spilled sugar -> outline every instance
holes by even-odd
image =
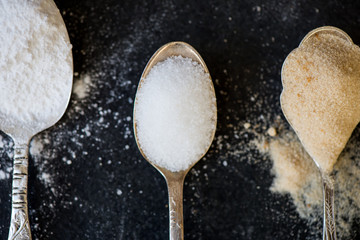
[[[200,64],[188,58],[184,58],[180,56],[166,58],[163,62],[157,63],[150,71],[146,78],[142,81],[137,93],[134,115],[136,117],[137,135],[139,143],[144,153],[150,161],[173,172],[184,170],[197,161],[204,154],[211,144],[216,121],[216,101],[210,77],[204,70]]]
[[[12,143],[9,143],[1,134],[0,137],[0,160],[2,155],[8,158],[12,158],[13,157],[13,153],[10,151],[9,151],[12,147]],[[12,163],[11,165],[6,163],[7,162],[0,162],[0,180],[5,180],[10,178],[12,169]]]
[[[47,159],[41,160],[41,154],[44,148],[44,144],[49,140],[45,139],[41,139],[40,136],[35,136],[30,143],[29,149],[29,153],[34,161],[34,163],[37,167],[39,174],[37,174],[37,177],[42,183],[45,187],[50,188],[53,181],[51,173],[47,172],[49,171],[46,167],[46,166],[51,159]],[[52,188],[53,193],[54,192],[54,188]]]
[[[308,218],[312,221],[316,220],[312,214],[322,204],[322,195],[320,182],[321,180],[316,166],[310,157],[303,148],[301,144],[294,133],[290,131],[284,131],[277,136],[279,137],[268,139],[263,138],[254,140],[253,142],[262,153],[269,154],[273,164],[271,172],[275,177],[271,189],[274,192],[282,194],[290,194],[301,217]]]
[[[271,189],[274,193],[290,195],[298,213],[302,218],[307,219],[310,223],[322,221],[322,188],[320,174],[312,160],[305,150],[294,132],[290,130],[283,130],[277,137],[271,138],[257,138],[253,142],[262,153],[269,155],[273,163],[272,170],[274,177],[273,183]],[[359,219],[360,213],[360,164],[359,166],[360,156],[355,138],[360,134],[356,133],[347,145],[334,167],[335,177],[335,206],[336,222],[338,230],[338,236],[341,238],[347,238],[350,236],[353,224]]]
[[[30,143],[29,152],[39,173],[36,177],[40,180],[45,187],[49,188],[53,191],[56,191],[53,185],[54,181],[54,174],[48,166],[56,155],[48,154],[47,153],[45,158],[42,154],[46,154],[43,151],[48,149],[44,146],[51,145],[52,136],[46,134],[40,133],[34,137]],[[75,72],[74,85],[73,92],[76,96],[77,101],[86,100],[86,98],[90,92],[93,86],[90,75],[87,72],[79,76]],[[12,159],[13,155],[13,142],[9,139],[4,137],[0,134],[0,153],[5,154],[8,159]],[[0,165],[0,180],[5,180],[10,178],[12,173],[12,164],[13,163],[9,162],[2,166]],[[81,104],[77,104],[74,109],[71,109],[67,112],[73,116],[77,114],[84,114]],[[91,123],[86,125],[82,130],[88,138],[91,134],[91,130],[94,124],[95,123]],[[72,161],[69,159],[64,158],[63,161],[69,165]],[[75,131],[74,134],[68,133],[70,135],[75,135]],[[96,105],[92,106],[96,108]],[[73,156],[74,158],[77,156]]]
[[[85,74],[84,73],[79,79],[74,82],[73,91],[73,92],[77,97],[77,98],[81,99],[86,98],[89,92],[89,87],[91,84],[91,78],[89,75]]]

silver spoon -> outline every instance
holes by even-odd
[[[28,211],[27,191],[28,177],[28,155],[29,143],[32,137],[38,133],[54,125],[63,115],[67,107],[71,95],[73,71],[72,56],[71,56],[67,63],[71,65],[71,72],[68,73],[68,78],[63,80],[67,83],[66,93],[65,91],[64,94],[69,96],[64,101],[59,109],[49,118],[45,119],[39,124],[39,122],[29,122],[25,126],[16,122],[16,118],[14,121],[6,121],[7,116],[0,115],[0,130],[1,130],[12,138],[14,142],[14,156],[13,169],[12,192],[12,203],[11,220],[8,239],[11,240],[32,240],[31,231],[29,222]],[[48,2],[58,13],[58,20],[61,25],[58,31],[62,31],[67,41],[70,45],[70,41],[66,29],[65,24],[56,5],[52,0],[48,0]],[[36,103],[40,107],[42,103]]]
[[[135,138],[139,149],[143,157],[164,176],[167,183],[169,200],[169,230],[170,240],[180,240],[184,239],[183,218],[183,185],[185,177],[188,172],[196,163],[194,163],[185,170],[174,172],[170,171],[151,162],[143,152],[138,140],[136,121],[136,110],[137,100],[135,99],[133,119]],[[174,56],[181,56],[192,59],[194,61],[198,62],[203,68],[206,73],[209,73],[207,66],[197,51],[193,47],[186,43],[182,42],[170,42],[159,49],[151,58],[147,64],[142,74],[137,92],[141,87],[142,83],[152,68],[154,66],[159,62],[163,61],[169,57]],[[211,142],[215,134],[216,118],[216,114],[215,113],[214,129],[212,133]],[[215,97],[214,85],[211,82],[211,88]],[[199,160],[204,156],[208,149],[203,153]]]
[[[336,227],[335,222],[334,199],[334,179],[332,175],[324,171],[317,162],[316,159],[312,159],[319,170],[321,175],[323,188],[323,240],[336,240]],[[305,42],[318,34],[322,33],[333,34],[338,36],[352,43],[353,43],[352,39],[342,30],[335,27],[329,26],[323,26],[325,27],[320,27],[313,30],[306,35],[301,42],[300,46]],[[291,126],[292,124],[288,117],[286,116],[286,112],[282,109],[285,117]],[[280,102],[283,107],[282,101],[282,97],[280,97]],[[283,81],[283,67],[281,73]]]

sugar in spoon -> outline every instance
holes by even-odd
[[[335,240],[336,238],[335,216],[334,205],[334,180],[330,170],[325,171],[316,159],[312,158],[315,164],[319,170],[321,175],[323,188],[323,240]],[[313,30],[308,33],[303,39],[300,44],[300,46],[308,41],[313,37],[317,37],[317,34],[328,34],[336,36],[342,38],[352,44],[353,44],[352,40],[345,32],[340,29],[333,27],[329,26],[325,26]],[[284,90],[281,97],[281,104],[284,115],[292,127],[297,131],[288,115],[287,109],[284,109],[284,104],[285,102],[283,96]],[[281,74],[284,87],[284,66],[286,61],[285,59]]]
[[[142,86],[152,68],[158,63],[163,61],[172,56],[181,56],[185,58],[189,58],[201,65],[205,73],[207,73],[210,79],[209,86],[213,99],[215,99],[215,93],[208,69],[205,63],[197,51],[187,43],[181,42],[170,42],[159,49],[150,59],[142,74],[135,99],[133,119],[134,123],[134,132],[136,141],[139,149],[144,158],[163,175],[167,183],[169,202],[169,234],[171,240],[180,240],[184,239],[183,218],[183,185],[185,177],[188,172],[195,164],[198,161],[204,156],[210,146],[215,133],[216,123],[216,105],[213,117],[208,121],[212,121],[213,126],[209,135],[212,138],[208,140],[208,144],[197,161],[194,162],[184,170],[176,171],[172,171],[155,163],[147,155],[143,150],[140,137],[138,133],[137,117],[138,99],[138,95],[142,90]],[[188,108],[192,106],[184,106]]]
[[[1,91],[8,91],[14,93],[15,100],[9,105],[7,101],[0,104],[0,129],[14,140],[14,151],[12,189],[12,202],[11,219],[8,238],[10,240],[28,240],[32,239],[28,213],[28,202],[27,198],[28,182],[28,155],[29,143],[32,137],[38,133],[52,126],[59,120],[66,110],[70,97],[72,86],[73,66],[73,62],[70,42],[64,22],[58,9],[53,0],[46,0],[41,2],[41,7],[37,6],[35,2],[24,6],[32,6],[40,11],[39,16],[43,18],[41,24],[37,23],[45,31],[41,32],[44,36],[31,37],[31,47],[43,46],[36,50],[40,55],[41,60],[36,59],[32,62],[43,61],[40,65],[33,66],[35,73],[52,73],[40,84],[35,84],[31,81],[39,81],[39,77],[30,75],[23,79],[16,79],[16,83],[9,84],[8,76],[0,74],[0,94],[6,95],[8,92]],[[18,53],[17,64],[28,64],[25,60],[21,58],[23,52]],[[53,52],[45,48],[48,42],[52,42],[50,49],[57,51],[60,49],[67,50],[63,52]],[[14,3],[13,8],[20,7],[20,3]],[[62,73],[57,72],[54,66],[62,70]],[[54,63],[48,64],[49,59],[53,59]],[[45,21],[44,14],[49,14],[46,19],[50,21]],[[54,88],[54,91],[49,91],[49,88]],[[28,36],[19,36],[20,39]],[[22,91],[18,89],[24,89],[24,85],[26,89]],[[31,101],[30,105],[26,102]]]

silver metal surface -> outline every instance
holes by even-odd
[[[11,240],[24,240],[31,239],[31,233],[28,214],[27,192],[28,174],[28,144],[20,144],[16,143],[14,150],[15,151],[14,156],[13,174],[12,197],[12,207],[11,220],[8,239]]]
[[[324,26],[315,29],[309,32],[302,40],[299,45],[303,44],[305,42],[312,37],[316,37],[317,34],[331,34],[336,35],[350,42],[351,43],[353,43],[352,39],[350,37],[347,33],[340,29],[332,26]]]
[[[312,158],[315,164],[318,168],[320,172],[322,180],[323,186],[323,240],[336,240],[336,226],[335,221],[334,198],[334,188],[333,184],[334,180],[332,174],[323,171],[320,166],[317,162],[316,159]],[[304,37],[299,46],[300,46],[313,37],[317,37],[319,33],[320,34],[333,34],[338,36],[348,41],[353,44],[352,39],[343,31],[335,27],[329,26],[325,26],[323,27],[317,28],[311,31]],[[291,122],[283,108],[282,109],[283,113],[288,122],[292,127],[292,122]],[[283,72],[284,66],[286,59],[285,60],[281,72],[282,85],[284,86],[283,79]],[[280,96],[280,100],[281,106],[283,106],[282,101],[282,96]],[[298,132],[293,128],[296,133]]]
[[[336,240],[336,227],[335,220],[334,199],[334,192],[333,177],[331,176],[325,175],[327,176],[322,176],[323,192],[323,224],[323,240]]]
[[[177,240],[184,239],[183,215],[183,185],[186,174],[185,172],[179,172],[173,174],[167,175],[166,180],[168,188],[169,206],[169,229],[170,239]]]
[[[137,100],[135,96],[133,119],[135,138],[137,145],[143,157],[164,176],[167,183],[169,200],[169,234],[170,240],[184,240],[183,213],[183,185],[185,177],[188,172],[196,163],[196,162],[183,171],[175,172],[170,171],[157,165],[148,159],[144,152],[143,152],[137,136],[136,117],[136,110]],[[154,66],[159,62],[163,61],[169,57],[174,56],[181,56],[189,58],[199,63],[203,67],[205,72],[209,74],[210,79],[211,79],[209,71],[204,61],[198,52],[190,45],[184,42],[171,42],[166,44],[156,51],[147,64],[142,74],[137,91],[141,88],[143,82],[153,66]],[[215,114],[214,122],[215,126],[210,139],[214,139],[217,120],[217,114]],[[215,89],[211,81],[211,88],[215,97]],[[207,148],[199,159],[199,160],[205,155],[208,150]]]

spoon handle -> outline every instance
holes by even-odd
[[[334,189],[333,180],[332,176],[324,176],[322,177],[323,187],[324,207],[323,228],[323,240],[336,240],[336,228],[335,223],[334,202]]]
[[[12,194],[12,207],[11,220],[9,232],[8,240],[31,240],[31,233],[28,215],[27,191],[28,175],[28,144],[15,144],[14,150],[15,150],[14,156],[13,171]]]
[[[183,219],[183,186],[184,178],[174,178],[176,179],[171,179],[167,180],[168,189],[169,197],[169,224],[170,240],[183,240],[184,238]]]

